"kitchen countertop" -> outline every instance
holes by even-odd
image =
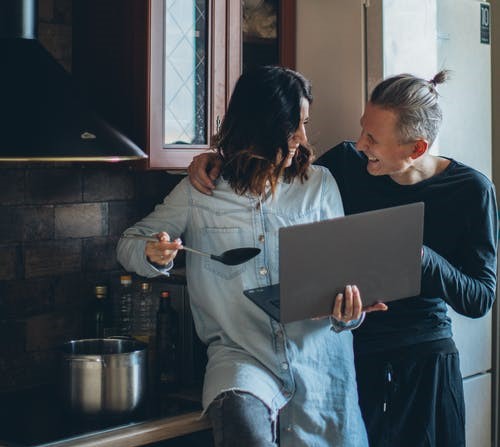
[[[63,410],[53,386],[48,386],[35,389],[0,395],[0,447],[18,447],[22,446],[57,447],[135,447],[181,436],[210,428],[208,418],[201,416],[200,391],[192,389],[173,394],[157,393],[154,399],[150,397],[147,405],[138,413],[120,421],[114,420],[85,421],[80,418],[71,417]]]
[[[154,419],[139,423],[133,423],[98,432],[89,433],[64,440],[37,445],[42,447],[132,447],[141,446],[155,442],[174,438],[198,431],[209,429],[210,424],[205,416],[201,417],[201,411],[196,411],[183,414],[176,416]]]

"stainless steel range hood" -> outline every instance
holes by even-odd
[[[147,158],[146,154],[129,139],[98,116],[85,101],[85,96],[74,84],[71,77],[37,40],[37,0],[0,0],[0,162],[22,161],[111,162]]]

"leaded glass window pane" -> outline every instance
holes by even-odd
[[[165,30],[164,87],[164,144],[207,144],[207,61],[208,57],[207,34],[208,0],[165,0]]]

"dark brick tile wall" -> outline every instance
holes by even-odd
[[[108,232],[108,225],[107,221],[108,209],[107,203],[88,203],[84,204],[74,204],[70,205],[56,206],[55,211],[55,239],[72,238],[78,238],[100,236],[106,236]]]
[[[85,202],[126,199],[130,199],[134,197],[134,186],[129,180],[128,172],[121,170],[111,168],[108,170],[103,169],[93,170],[86,170],[83,177],[84,185],[84,195],[83,199]]]
[[[39,206],[37,207],[26,207],[21,211],[22,231],[22,240],[25,241],[50,240],[54,238],[54,206]]]
[[[54,306],[53,299],[53,288],[52,281],[48,278],[41,279],[14,281],[5,281],[3,289],[3,299],[0,300],[0,311],[3,318],[20,319],[34,315],[52,311]]]
[[[2,214],[0,217],[0,243],[53,239],[54,237],[54,206],[26,207],[5,206],[2,210]]]
[[[57,375],[55,358],[58,346],[66,340],[82,336],[82,318],[85,307],[93,296],[93,286],[98,283],[107,283],[111,294],[117,289],[119,275],[124,272],[116,259],[116,244],[122,231],[150,212],[180,180],[181,176],[158,171],[144,172],[132,170],[127,166],[62,165],[0,165],[0,180],[5,183],[7,178],[17,184],[9,189],[7,183],[0,197],[0,391],[31,387],[54,379]]]
[[[0,202],[6,205],[24,203],[24,194],[25,172],[24,170],[16,170],[14,169],[3,173],[0,177]]]
[[[147,213],[140,213],[141,203],[134,201],[117,201],[115,202],[110,202],[108,210],[108,222],[109,226],[108,228],[110,236],[117,236],[134,223],[138,221],[142,215]]]
[[[24,248],[24,264],[25,278],[30,278],[76,272],[81,270],[81,265],[82,243],[79,239],[73,239],[61,241],[48,241],[26,244]]]
[[[71,312],[57,312],[38,315],[28,319],[26,325],[26,337],[25,352],[40,352],[52,350],[56,350],[60,346],[63,341],[80,337],[81,335],[81,318],[80,314],[76,309]]]
[[[8,280],[20,278],[22,277],[22,262],[21,247],[17,245],[0,245],[0,280]],[[1,205],[0,207],[0,213],[1,211]]]
[[[30,204],[46,204],[82,202],[82,175],[80,171],[69,168],[45,168],[39,169],[35,168],[27,171],[26,175],[25,198],[25,203]]]
[[[95,238],[83,241],[83,271],[106,271],[119,269],[120,267],[116,259],[115,252],[116,246],[118,239],[117,237],[113,237],[109,238]]]

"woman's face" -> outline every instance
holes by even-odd
[[[300,119],[298,127],[288,141],[288,151],[284,163],[284,167],[286,168],[290,166],[297,150],[300,145],[306,145],[308,141],[305,127],[309,120],[309,104],[308,99],[302,98],[301,102],[300,115]],[[278,163],[281,159],[280,155],[278,157]]]

